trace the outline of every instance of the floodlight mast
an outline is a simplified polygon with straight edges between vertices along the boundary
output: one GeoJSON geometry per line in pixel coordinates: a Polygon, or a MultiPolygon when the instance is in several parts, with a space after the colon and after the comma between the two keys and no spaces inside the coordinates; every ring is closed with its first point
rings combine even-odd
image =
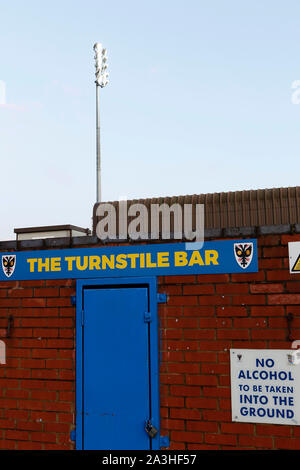
{"type": "Polygon", "coordinates": [[[94,43],[95,58],[95,66],[96,70],[95,74],[96,78],[95,82],[96,84],[96,202],[101,202],[101,157],[100,134],[100,88],[104,88],[108,84],[107,59],[107,53],[106,49],[102,47],[102,44],[98,43],[94,43]]]}

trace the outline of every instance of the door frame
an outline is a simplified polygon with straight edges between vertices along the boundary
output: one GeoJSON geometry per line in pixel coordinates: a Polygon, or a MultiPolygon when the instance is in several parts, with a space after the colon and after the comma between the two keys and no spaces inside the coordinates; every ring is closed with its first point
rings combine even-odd
{"type": "Polygon", "coordinates": [[[83,389],[84,381],[83,358],[83,326],[82,322],[83,314],[82,306],[84,289],[88,287],[94,288],[108,286],[129,286],[136,287],[147,286],[149,295],[149,311],[151,315],[151,320],[149,324],[150,330],[150,365],[151,399],[152,423],[158,430],[157,435],[151,439],[153,450],[160,450],[160,404],[159,381],[159,328],[157,302],[157,281],[156,277],[140,277],[138,278],[112,278],[90,279],[79,279],[76,283],[76,450],[83,450],[83,389]]]}

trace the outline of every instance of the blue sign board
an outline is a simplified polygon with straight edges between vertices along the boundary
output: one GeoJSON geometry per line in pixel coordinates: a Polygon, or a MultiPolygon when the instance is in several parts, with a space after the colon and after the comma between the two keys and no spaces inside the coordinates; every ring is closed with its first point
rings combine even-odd
{"type": "Polygon", "coordinates": [[[35,251],[24,251],[0,253],[1,258],[0,281],[9,280],[49,279],[78,278],[119,277],[155,275],[179,275],[257,272],[258,268],[257,259],[257,245],[255,239],[247,240],[234,240],[212,241],[204,242],[202,249],[197,249],[197,242],[193,250],[193,244],[177,243],[116,246],[35,251]]]}

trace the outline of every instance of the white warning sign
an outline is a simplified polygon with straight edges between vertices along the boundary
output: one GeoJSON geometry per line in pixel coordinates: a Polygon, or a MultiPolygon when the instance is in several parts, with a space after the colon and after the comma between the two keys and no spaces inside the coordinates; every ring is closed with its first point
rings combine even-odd
{"type": "Polygon", "coordinates": [[[231,389],[232,421],[244,422],[267,423],[295,425],[300,425],[300,350],[262,350],[240,349],[230,349],[231,378],[231,389]]]}

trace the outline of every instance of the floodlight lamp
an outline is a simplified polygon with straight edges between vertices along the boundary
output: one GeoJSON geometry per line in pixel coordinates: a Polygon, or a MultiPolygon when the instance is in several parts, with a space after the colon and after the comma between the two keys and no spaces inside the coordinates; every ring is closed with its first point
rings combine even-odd
{"type": "Polygon", "coordinates": [[[96,84],[102,88],[106,86],[108,83],[108,74],[107,70],[108,66],[107,59],[107,52],[106,48],[103,48],[101,43],[96,43],[94,44],[95,56],[95,66],[96,70],[95,74],[96,78],[96,84]]]}

